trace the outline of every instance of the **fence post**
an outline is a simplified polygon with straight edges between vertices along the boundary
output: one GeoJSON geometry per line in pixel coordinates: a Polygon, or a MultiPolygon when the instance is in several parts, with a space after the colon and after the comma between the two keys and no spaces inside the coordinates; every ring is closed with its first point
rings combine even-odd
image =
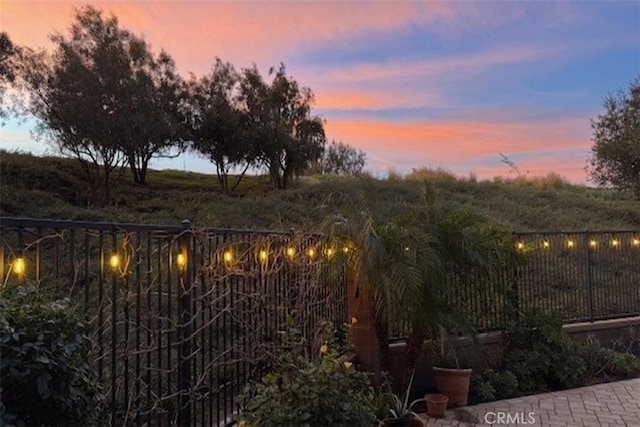
{"type": "Polygon", "coordinates": [[[592,271],[591,265],[592,263],[592,259],[590,247],[589,236],[588,231],[585,235],[585,240],[584,244],[585,250],[586,273],[587,287],[587,300],[588,318],[590,322],[594,322],[594,313],[593,294],[592,271]]]}
{"type": "Polygon", "coordinates": [[[180,345],[179,376],[179,426],[188,426],[192,425],[191,400],[191,359],[190,355],[192,351],[191,346],[191,329],[192,317],[191,308],[192,304],[191,297],[191,274],[193,263],[192,254],[190,250],[192,235],[189,231],[192,223],[188,220],[183,220],[181,225],[183,229],[179,239],[180,253],[182,260],[178,265],[179,271],[179,279],[181,295],[180,298],[180,325],[179,329],[180,345]]]}
{"type": "Polygon", "coordinates": [[[365,282],[355,274],[349,266],[345,270],[347,277],[347,307],[349,319],[354,318],[358,321],[352,325],[351,334],[351,343],[359,364],[365,370],[373,372],[377,375],[381,372],[379,346],[376,334],[373,313],[373,300],[370,294],[369,288],[365,282]]]}

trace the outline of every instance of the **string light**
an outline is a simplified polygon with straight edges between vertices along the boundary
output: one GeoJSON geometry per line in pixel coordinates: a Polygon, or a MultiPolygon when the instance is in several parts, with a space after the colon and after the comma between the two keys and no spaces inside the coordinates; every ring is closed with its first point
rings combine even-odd
{"type": "Polygon", "coordinates": [[[293,258],[295,256],[296,252],[295,248],[293,247],[289,247],[286,249],[286,253],[289,258],[293,258]]]}
{"type": "Polygon", "coordinates": [[[522,250],[523,250],[525,246],[523,242],[518,242],[516,246],[517,246],[517,249],[522,250]]]}
{"type": "Polygon", "coordinates": [[[228,264],[232,262],[234,257],[233,256],[233,252],[230,250],[228,250],[224,252],[223,257],[224,262],[228,264]]]}
{"type": "Polygon", "coordinates": [[[183,268],[185,267],[187,262],[186,255],[183,253],[179,253],[176,258],[176,263],[178,267],[182,269],[183,268]]]}
{"type": "Polygon", "coordinates": [[[615,239],[614,238],[611,242],[611,245],[614,247],[618,247],[620,243],[619,240],[615,239]]]}
{"type": "Polygon", "coordinates": [[[313,248],[309,248],[307,252],[308,257],[312,259],[315,257],[315,250],[313,248]]]}
{"type": "Polygon", "coordinates": [[[597,242],[594,240],[590,240],[589,245],[591,246],[589,247],[595,248],[597,246],[597,242]]]}
{"type": "Polygon", "coordinates": [[[568,240],[567,242],[567,246],[568,248],[572,248],[575,247],[575,242],[572,240],[568,240]]]}
{"type": "Polygon", "coordinates": [[[550,245],[549,241],[543,241],[543,247],[545,248],[549,248],[550,246],[550,245]]]}
{"type": "Polygon", "coordinates": [[[326,255],[328,258],[332,258],[335,254],[335,250],[331,248],[327,248],[325,251],[326,255]]]}
{"type": "Polygon", "coordinates": [[[24,274],[26,270],[25,258],[21,257],[17,257],[14,261],[13,263],[13,267],[12,268],[14,273],[20,276],[24,274]]]}
{"type": "Polygon", "coordinates": [[[263,249],[259,251],[259,258],[260,262],[264,263],[267,261],[268,257],[268,252],[264,249],[263,249]]]}
{"type": "Polygon", "coordinates": [[[635,237],[632,241],[632,245],[635,246],[640,246],[640,239],[636,238],[635,237]]]}
{"type": "Polygon", "coordinates": [[[118,254],[117,253],[113,253],[115,254],[112,254],[109,260],[109,264],[111,268],[115,270],[116,269],[119,267],[120,263],[120,258],[118,254]]]}

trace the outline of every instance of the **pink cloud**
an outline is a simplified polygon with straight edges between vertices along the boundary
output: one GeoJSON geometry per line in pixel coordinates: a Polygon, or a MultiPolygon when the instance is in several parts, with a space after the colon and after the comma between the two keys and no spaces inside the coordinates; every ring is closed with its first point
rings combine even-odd
{"type": "MultiPolygon", "coordinates": [[[[265,62],[268,66],[284,60],[294,50],[372,31],[390,31],[402,28],[417,20],[434,20],[451,16],[450,7],[444,3],[420,5],[409,2],[376,2],[368,3],[344,2],[119,2],[98,1],[91,3],[107,12],[112,11],[124,27],[143,34],[155,48],[163,47],[175,56],[179,66],[186,67],[185,71],[205,72],[217,55],[241,66],[248,66],[252,61],[265,62]]],[[[67,1],[47,1],[31,2],[2,0],[2,27],[18,43],[36,46],[47,45],[47,35],[54,31],[66,32],[74,9],[85,2],[67,1]]]]}
{"type": "MultiPolygon", "coordinates": [[[[496,158],[496,164],[500,165],[499,152],[508,156],[517,155],[525,160],[520,169],[528,168],[536,175],[567,168],[567,161],[543,161],[535,154],[544,153],[584,152],[585,158],[591,145],[588,122],[582,118],[559,118],[536,121],[502,121],[498,118],[492,121],[462,120],[458,121],[402,122],[362,119],[334,119],[326,124],[328,133],[333,137],[362,149],[368,153],[372,168],[384,169],[392,165],[404,172],[421,166],[440,167],[454,169],[459,165],[464,165],[464,170],[456,171],[461,174],[473,168],[473,161],[483,161],[489,158],[496,158]]],[[[576,178],[584,165],[584,158],[576,160],[581,164],[570,173],[576,178]]],[[[502,165],[502,174],[509,171],[502,165]]],[[[550,155],[552,159],[559,156],[550,155]]]]}
{"type": "Polygon", "coordinates": [[[406,108],[429,107],[437,106],[441,101],[441,97],[435,93],[422,93],[422,91],[408,91],[397,88],[389,87],[385,90],[380,90],[363,88],[343,89],[337,89],[328,84],[325,86],[315,86],[314,90],[316,97],[315,107],[319,109],[347,110],[356,109],[374,110],[400,108],[406,108]]]}

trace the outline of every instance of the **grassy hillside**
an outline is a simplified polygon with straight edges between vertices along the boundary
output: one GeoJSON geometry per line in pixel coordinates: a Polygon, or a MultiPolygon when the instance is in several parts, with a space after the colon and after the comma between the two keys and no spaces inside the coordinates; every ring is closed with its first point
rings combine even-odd
{"type": "Polygon", "coordinates": [[[149,171],[147,186],[134,185],[126,172],[113,188],[113,203],[103,207],[87,207],[87,189],[82,179],[82,172],[74,160],[2,152],[0,156],[0,214],[7,216],[169,224],[177,224],[186,217],[199,226],[314,230],[327,215],[345,212],[352,209],[370,211],[380,216],[405,204],[419,203],[426,184],[432,186],[441,201],[478,210],[518,231],[640,229],[640,201],[611,190],[570,185],[554,175],[545,178],[484,181],[456,178],[444,172],[422,170],[405,177],[395,177],[385,180],[363,177],[342,178],[322,176],[304,177],[286,191],[273,190],[267,177],[245,177],[235,196],[222,195],[214,175],[177,171],[149,171]]]}

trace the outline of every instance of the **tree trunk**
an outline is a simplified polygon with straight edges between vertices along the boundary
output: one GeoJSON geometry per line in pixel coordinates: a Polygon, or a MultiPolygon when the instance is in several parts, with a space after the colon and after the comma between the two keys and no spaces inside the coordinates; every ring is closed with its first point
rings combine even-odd
{"type": "Polygon", "coordinates": [[[403,387],[407,386],[414,371],[417,363],[417,359],[423,348],[426,335],[424,327],[418,325],[414,325],[407,338],[406,345],[407,343],[406,352],[406,368],[403,387]]]}
{"type": "Polygon", "coordinates": [[[134,183],[139,183],[140,179],[138,169],[136,165],[135,158],[132,154],[128,157],[128,161],[130,169],[131,170],[134,183]]]}
{"type": "Polygon", "coordinates": [[[380,355],[380,359],[382,371],[390,372],[391,366],[391,360],[389,346],[389,329],[387,321],[379,316],[374,314],[374,323],[376,335],[378,340],[380,355]]]}
{"type": "Polygon", "coordinates": [[[146,181],[146,176],[148,168],[148,161],[150,160],[143,160],[139,169],[139,177],[138,175],[139,180],[138,183],[142,185],[145,185],[146,181]]]}

